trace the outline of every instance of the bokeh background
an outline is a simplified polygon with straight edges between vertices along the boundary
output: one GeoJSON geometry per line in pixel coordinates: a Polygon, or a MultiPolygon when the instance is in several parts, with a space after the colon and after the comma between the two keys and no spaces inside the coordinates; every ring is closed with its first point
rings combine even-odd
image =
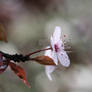
{"type": "MultiPolygon", "coordinates": [[[[8,43],[0,42],[0,50],[11,54],[18,53],[26,54],[33,51],[44,48],[49,45],[50,45],[49,39],[54,30],[55,26],[59,25],[62,29],[62,38],[64,34],[65,36],[66,34],[66,38],[64,38],[67,43],[66,45],[69,45],[72,52],[69,55],[71,62],[71,63],[70,67],[66,69],[61,67],[60,67],[52,73],[53,81],[49,81],[45,73],[45,69],[44,66],[34,62],[33,63],[29,62],[25,63],[26,64],[20,63],[19,65],[23,67],[25,70],[27,77],[28,80],[31,85],[30,89],[24,85],[14,73],[8,68],[4,73],[0,75],[0,92],[12,92],[10,91],[17,92],[92,92],[92,0],[0,0],[0,22],[4,27],[5,31],[7,35],[8,43]]],[[[41,54],[41,55],[45,53],[43,52],[41,53],[35,55],[37,55],[41,54]]]]}

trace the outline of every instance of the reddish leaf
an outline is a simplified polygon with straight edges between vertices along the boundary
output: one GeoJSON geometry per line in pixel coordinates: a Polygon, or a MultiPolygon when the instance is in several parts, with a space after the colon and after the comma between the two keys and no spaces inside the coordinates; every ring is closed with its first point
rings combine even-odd
{"type": "Polygon", "coordinates": [[[16,75],[29,87],[30,89],[30,85],[26,79],[26,75],[23,68],[11,62],[9,63],[11,70],[13,70],[16,75]]]}
{"type": "Polygon", "coordinates": [[[43,56],[45,55],[41,56],[38,56],[34,58],[30,59],[36,61],[37,62],[44,65],[55,65],[55,64],[51,58],[47,56],[43,56]]]}
{"type": "Polygon", "coordinates": [[[4,41],[7,42],[6,33],[5,33],[3,25],[0,24],[0,41],[4,41]]]}

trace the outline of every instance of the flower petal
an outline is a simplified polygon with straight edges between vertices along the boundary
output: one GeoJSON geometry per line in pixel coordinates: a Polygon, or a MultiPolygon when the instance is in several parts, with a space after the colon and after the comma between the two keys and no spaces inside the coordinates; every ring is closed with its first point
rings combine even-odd
{"type": "Polygon", "coordinates": [[[54,45],[55,44],[54,41],[53,37],[51,35],[50,41],[52,49],[55,50],[54,45]]]}
{"type": "Polygon", "coordinates": [[[61,39],[58,43],[58,48],[59,46],[60,51],[64,50],[64,44],[62,40],[61,39]]]}
{"type": "Polygon", "coordinates": [[[58,26],[57,25],[53,34],[53,38],[55,43],[59,41],[61,37],[61,28],[58,26]]]}
{"type": "MultiPolygon", "coordinates": [[[[52,51],[50,50],[46,50],[44,55],[46,56],[50,56],[48,57],[52,58],[52,54],[51,56],[52,51]]],[[[45,47],[48,48],[50,48],[50,46],[45,47]]]]}
{"type": "Polygon", "coordinates": [[[49,80],[52,80],[52,78],[50,74],[55,70],[56,66],[46,66],[45,69],[46,75],[48,76],[49,80]]]}
{"type": "Polygon", "coordinates": [[[61,64],[65,67],[69,67],[70,63],[70,61],[68,56],[66,52],[64,51],[58,53],[58,58],[61,64]]]}
{"type": "Polygon", "coordinates": [[[55,64],[58,65],[58,61],[57,54],[55,51],[52,51],[52,58],[55,64]]]}

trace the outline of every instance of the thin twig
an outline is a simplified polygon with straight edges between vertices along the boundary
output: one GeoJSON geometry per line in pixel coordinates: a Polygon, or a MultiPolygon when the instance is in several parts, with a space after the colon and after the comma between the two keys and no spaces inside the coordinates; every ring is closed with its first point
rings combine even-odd
{"type": "Polygon", "coordinates": [[[47,48],[35,51],[35,52],[30,53],[27,55],[25,56],[30,56],[36,53],[43,51],[53,49],[51,47],[49,48],[47,48]]]}

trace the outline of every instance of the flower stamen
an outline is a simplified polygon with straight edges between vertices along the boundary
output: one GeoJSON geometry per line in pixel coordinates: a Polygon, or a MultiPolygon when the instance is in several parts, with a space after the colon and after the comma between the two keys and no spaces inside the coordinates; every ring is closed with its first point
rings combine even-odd
{"type": "Polygon", "coordinates": [[[58,52],[59,48],[56,43],[54,46],[56,52],[58,52]]]}

